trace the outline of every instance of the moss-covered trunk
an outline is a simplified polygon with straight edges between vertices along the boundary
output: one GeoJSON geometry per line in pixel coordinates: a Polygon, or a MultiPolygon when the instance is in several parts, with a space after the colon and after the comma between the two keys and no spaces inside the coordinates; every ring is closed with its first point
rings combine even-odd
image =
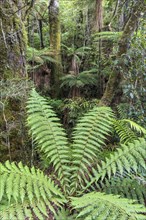
{"type": "Polygon", "coordinates": [[[131,14],[127,22],[123,31],[123,33],[120,40],[119,41],[119,46],[116,58],[118,60],[118,64],[114,69],[110,76],[104,93],[101,99],[100,104],[101,105],[107,105],[107,106],[111,105],[112,102],[114,98],[115,94],[119,88],[121,81],[122,83],[123,75],[123,70],[125,65],[122,56],[126,54],[129,47],[130,46],[131,38],[137,26],[139,18],[140,18],[143,13],[146,9],[146,5],[144,0],[137,0],[131,12],[131,14]]]}
{"type": "Polygon", "coordinates": [[[26,76],[26,68],[25,53],[27,40],[26,37],[25,28],[21,18],[21,14],[18,10],[18,1],[13,1],[6,0],[0,2],[0,81],[1,84],[0,89],[1,98],[0,105],[0,126],[1,130],[0,141],[0,160],[4,161],[7,159],[18,160],[21,158],[25,159],[26,151],[26,147],[25,143],[27,142],[26,138],[26,134],[24,116],[24,106],[26,94],[25,82],[26,76]]]}
{"type": "Polygon", "coordinates": [[[60,49],[61,51],[61,32],[60,25],[59,8],[59,0],[51,0],[49,6],[49,18],[50,36],[50,46],[53,53],[53,57],[56,61],[52,66],[52,71],[53,89],[54,96],[58,96],[59,92],[59,85],[60,87],[59,81],[60,77],[62,74],[61,56],[60,49]]]}
{"type": "Polygon", "coordinates": [[[17,5],[12,1],[5,0],[0,3],[0,55],[0,73],[1,79],[6,79],[14,77],[26,77],[25,52],[26,46],[26,35],[23,23],[20,16],[16,11],[18,10],[17,5]]]}

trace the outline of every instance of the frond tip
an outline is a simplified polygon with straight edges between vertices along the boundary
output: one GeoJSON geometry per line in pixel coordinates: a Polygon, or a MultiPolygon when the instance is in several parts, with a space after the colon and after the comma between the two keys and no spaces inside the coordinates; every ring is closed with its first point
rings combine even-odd
{"type": "Polygon", "coordinates": [[[93,219],[104,220],[102,219],[111,220],[117,220],[115,219],[122,220],[140,220],[145,219],[145,217],[142,213],[146,212],[146,210],[144,206],[143,205],[135,204],[134,201],[128,199],[120,198],[120,196],[115,196],[110,194],[108,195],[98,192],[94,192],[85,195],[79,198],[71,198],[72,202],[72,206],[79,211],[78,217],[82,217],[82,219],[86,220],[93,219]]]}
{"type": "Polygon", "coordinates": [[[144,137],[145,134],[146,136],[146,129],[145,129],[133,121],[128,119],[115,120],[114,118],[113,123],[113,125],[116,132],[119,136],[120,138],[120,142],[125,144],[129,142],[133,142],[133,141],[138,139],[138,134],[140,137],[144,137]]]}

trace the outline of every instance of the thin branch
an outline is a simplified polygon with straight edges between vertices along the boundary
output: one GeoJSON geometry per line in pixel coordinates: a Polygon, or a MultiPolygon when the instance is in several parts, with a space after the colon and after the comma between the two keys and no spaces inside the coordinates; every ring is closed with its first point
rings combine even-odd
{"type": "Polygon", "coordinates": [[[25,19],[30,9],[34,6],[35,0],[31,0],[30,4],[29,2],[30,5],[28,9],[26,10],[25,15],[25,19]]]}
{"type": "Polygon", "coordinates": [[[112,17],[111,17],[109,25],[111,25],[112,21],[113,21],[117,14],[120,2],[120,0],[117,0],[116,4],[112,17]]]}
{"type": "Polygon", "coordinates": [[[11,17],[20,11],[25,8],[30,4],[28,3],[26,4],[17,10],[13,13],[12,13],[10,17],[11,17]]]}
{"type": "Polygon", "coordinates": [[[1,20],[1,29],[3,37],[4,43],[6,48],[8,48],[5,35],[3,28],[2,19],[1,20]]]}

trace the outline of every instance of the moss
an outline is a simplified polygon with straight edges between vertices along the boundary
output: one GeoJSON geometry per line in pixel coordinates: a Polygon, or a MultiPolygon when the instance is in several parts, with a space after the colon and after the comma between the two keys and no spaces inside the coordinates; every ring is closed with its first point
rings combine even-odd
{"type": "MultiPolygon", "coordinates": [[[[24,55],[26,47],[27,41],[27,36],[24,25],[21,19],[17,15],[16,10],[17,12],[17,6],[16,2],[12,2],[5,0],[0,5],[0,15],[1,21],[2,26],[0,26],[0,37],[1,41],[0,50],[0,73],[1,79],[8,80],[8,79],[21,78],[25,73],[25,60],[24,55]]],[[[7,103],[6,100],[2,100],[3,103],[5,103],[5,107],[4,112],[0,116],[1,134],[0,157],[1,162],[7,160],[5,159],[10,159],[10,153],[12,160],[17,160],[24,159],[25,149],[25,144],[28,140],[28,137],[24,128],[25,124],[25,120],[24,115],[25,115],[23,101],[17,98],[7,98],[7,103]],[[8,149],[8,143],[10,143],[10,149],[8,149]]]]}
{"type": "Polygon", "coordinates": [[[16,99],[9,98],[5,104],[4,112],[0,115],[1,132],[0,143],[1,141],[0,150],[0,161],[3,162],[10,159],[13,160],[17,161],[21,160],[25,162],[30,157],[29,150],[30,152],[29,144],[27,145],[28,141],[29,143],[29,139],[25,126],[25,111],[24,106],[20,99],[16,99]],[[26,146],[27,146],[27,150],[26,151],[26,146]]]}
{"type": "Polygon", "coordinates": [[[57,62],[52,64],[52,66],[51,70],[53,82],[52,84],[54,85],[52,91],[54,97],[58,97],[59,92],[60,88],[60,79],[59,81],[61,74],[62,76],[63,71],[61,61],[61,56],[60,52],[61,48],[61,38],[60,21],[59,8],[57,2],[60,2],[57,0],[50,2],[49,13],[49,17],[50,35],[50,46],[53,52],[53,57],[57,62]]]}
{"type": "Polygon", "coordinates": [[[17,4],[13,3],[13,7],[11,7],[11,5],[8,1],[4,1],[0,6],[0,15],[2,23],[2,28],[0,28],[0,37],[2,40],[0,50],[0,68],[1,78],[13,78],[17,75],[23,75],[24,77],[25,71],[25,67],[24,69],[25,61],[24,55],[25,51],[27,42],[27,36],[24,25],[22,21],[18,16],[17,13],[12,13],[17,11],[17,4]],[[13,14],[13,16],[9,16],[9,14],[13,14]]]}

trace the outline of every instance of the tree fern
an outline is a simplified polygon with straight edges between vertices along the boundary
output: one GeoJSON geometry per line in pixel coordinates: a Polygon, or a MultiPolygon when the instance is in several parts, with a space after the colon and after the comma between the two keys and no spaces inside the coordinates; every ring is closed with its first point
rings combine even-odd
{"type": "Polygon", "coordinates": [[[129,142],[134,142],[132,141],[137,139],[137,134],[136,136],[135,132],[132,131],[123,120],[114,120],[113,123],[114,128],[120,139],[120,142],[125,144],[129,142]]]}
{"type": "Polygon", "coordinates": [[[124,119],[128,117],[129,108],[129,104],[127,103],[122,103],[116,106],[117,115],[119,119],[124,119]]]}
{"type": "Polygon", "coordinates": [[[113,125],[116,132],[119,136],[120,138],[120,142],[125,144],[129,142],[132,142],[137,139],[138,134],[144,137],[146,134],[146,129],[145,129],[133,121],[129,119],[127,119],[115,120],[117,119],[113,120],[113,125]]]}
{"type": "Polygon", "coordinates": [[[61,181],[63,187],[65,188],[68,184],[69,179],[68,176],[69,155],[69,149],[67,140],[66,135],[63,129],[58,121],[59,121],[54,112],[48,104],[46,100],[33,90],[27,104],[27,108],[28,116],[27,122],[31,132],[35,140],[39,145],[39,150],[41,150],[46,156],[52,162],[56,172],[58,173],[58,176],[61,181]]]}
{"type": "Polygon", "coordinates": [[[94,42],[95,40],[104,39],[102,40],[106,39],[113,40],[113,41],[117,41],[121,35],[123,33],[121,32],[116,32],[107,31],[103,32],[95,32],[97,33],[93,34],[94,42]]]}
{"type": "Polygon", "coordinates": [[[17,165],[15,163],[11,163],[7,161],[4,165],[0,164],[0,177],[1,181],[0,194],[0,201],[1,205],[0,212],[0,217],[3,219],[23,219],[22,216],[29,217],[35,215],[40,219],[44,219],[43,216],[47,216],[47,209],[51,210],[55,214],[54,206],[60,206],[66,201],[63,195],[57,186],[53,182],[52,180],[43,174],[40,170],[33,167],[30,170],[27,166],[23,166],[21,162],[17,165]],[[3,217],[5,216],[9,216],[9,218],[3,217]]]}
{"type": "Polygon", "coordinates": [[[82,179],[86,178],[86,175],[90,173],[89,172],[88,168],[90,167],[92,163],[97,157],[98,152],[102,150],[103,145],[105,145],[105,141],[107,137],[110,133],[112,124],[112,120],[113,114],[110,108],[104,107],[95,107],[95,108],[87,113],[84,117],[80,119],[77,125],[73,134],[73,146],[72,155],[73,159],[72,164],[73,169],[72,167],[73,174],[71,179],[72,181],[71,187],[75,190],[77,186],[82,185],[82,179]]]}
{"type": "Polygon", "coordinates": [[[97,79],[96,74],[95,76],[92,72],[88,71],[83,71],[85,72],[81,72],[78,74],[68,74],[65,76],[61,78],[62,82],[61,87],[66,86],[71,88],[75,86],[75,87],[80,88],[84,87],[86,85],[96,85],[97,83],[97,79]]]}
{"type": "Polygon", "coordinates": [[[140,213],[145,212],[146,212],[146,210],[142,205],[134,204],[133,200],[123,199],[118,196],[108,195],[98,192],[93,192],[88,194],[87,194],[79,198],[72,198],[72,205],[75,209],[79,210],[79,214],[78,217],[82,217],[82,219],[87,220],[93,219],[100,220],[105,220],[103,219],[110,220],[128,220],[145,219],[145,216],[140,213]]]}
{"type": "Polygon", "coordinates": [[[133,179],[129,177],[123,178],[125,177],[115,177],[110,180],[109,182],[108,178],[105,182],[106,183],[101,183],[99,189],[108,194],[115,194],[121,195],[121,197],[129,198],[130,199],[137,201],[137,203],[140,203],[145,205],[146,197],[146,192],[145,187],[146,189],[146,183],[143,182],[133,178],[133,179]]]}
{"type": "MultiPolygon", "coordinates": [[[[143,188],[136,190],[132,197],[132,182],[126,177],[128,185],[124,187],[125,183],[123,179],[126,172],[131,173],[139,171],[139,167],[145,168],[145,160],[146,142],[144,137],[134,141],[133,135],[130,142],[127,138],[123,139],[124,144],[118,147],[116,151],[102,161],[97,153],[101,153],[106,142],[113,128],[114,115],[111,109],[106,107],[95,107],[88,113],[86,113],[84,117],[80,119],[73,133],[73,143],[70,148],[64,131],[57,119],[56,115],[48,104],[46,100],[33,90],[27,104],[27,110],[28,116],[27,123],[30,128],[30,131],[38,147],[38,150],[42,152],[44,157],[50,161],[58,178],[58,182],[62,190],[59,190],[58,186],[48,177],[43,174],[39,169],[31,168],[24,166],[20,163],[18,164],[7,162],[4,165],[0,164],[0,219],[6,220],[9,219],[15,220],[30,219],[48,219],[53,214],[56,220],[63,216],[67,219],[75,219],[77,214],[79,219],[96,219],[101,220],[105,219],[110,220],[145,219],[143,206],[134,204],[133,200],[122,199],[118,196],[108,195],[98,192],[90,193],[79,198],[70,198],[70,195],[78,196],[85,191],[96,189],[105,191],[136,199],[140,202],[144,203],[143,194],[143,188]],[[67,203],[66,207],[78,209],[72,213],[64,211],[61,207],[67,203]],[[63,196],[62,189],[65,194],[66,198],[63,196]],[[119,173],[122,177],[120,180],[119,173]],[[113,186],[115,190],[112,191],[113,186]]],[[[145,134],[145,130],[133,123],[129,125],[135,129],[140,135],[145,134]]],[[[126,123],[129,123],[129,120],[120,125],[122,132],[126,123]]],[[[134,178],[134,185],[136,181],[134,178]]]]}
{"type": "Polygon", "coordinates": [[[131,129],[132,129],[137,132],[141,134],[146,135],[146,129],[144,129],[144,128],[133,121],[128,119],[123,119],[123,123],[124,122],[130,125],[131,129]]]}
{"type": "Polygon", "coordinates": [[[72,214],[71,211],[64,209],[60,209],[62,210],[58,211],[57,215],[55,216],[55,220],[75,220],[77,216],[77,213],[72,214]]]}
{"type": "Polygon", "coordinates": [[[123,174],[126,169],[127,172],[131,172],[132,168],[135,171],[139,170],[138,169],[138,164],[145,168],[146,166],[145,161],[146,143],[145,139],[144,139],[140,138],[142,139],[136,140],[132,143],[126,144],[128,145],[122,144],[120,148],[119,148],[113,153],[103,161],[101,161],[101,165],[97,165],[96,167],[92,168],[92,171],[93,175],[90,175],[90,180],[86,180],[85,178],[86,185],[87,184],[84,190],[90,187],[91,185],[96,184],[96,183],[99,179],[103,180],[107,175],[110,180],[111,176],[111,175],[115,175],[118,170],[121,175],[123,174]]]}

